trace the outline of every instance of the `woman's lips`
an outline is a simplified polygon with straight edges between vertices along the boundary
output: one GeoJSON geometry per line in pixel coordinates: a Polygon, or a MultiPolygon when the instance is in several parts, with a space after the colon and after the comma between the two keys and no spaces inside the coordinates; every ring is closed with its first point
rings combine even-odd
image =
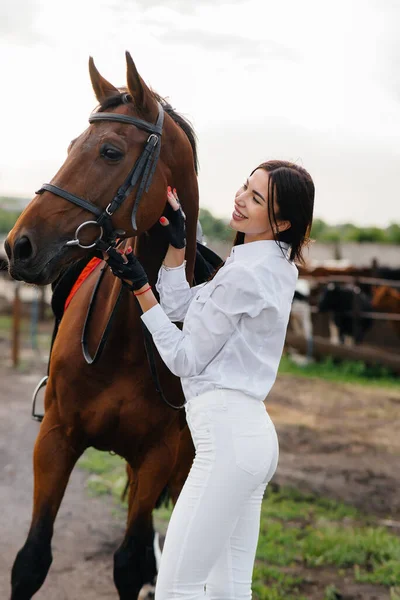
{"type": "Polygon", "coordinates": [[[236,210],[235,208],[232,214],[232,218],[237,221],[241,221],[247,218],[236,210]]]}

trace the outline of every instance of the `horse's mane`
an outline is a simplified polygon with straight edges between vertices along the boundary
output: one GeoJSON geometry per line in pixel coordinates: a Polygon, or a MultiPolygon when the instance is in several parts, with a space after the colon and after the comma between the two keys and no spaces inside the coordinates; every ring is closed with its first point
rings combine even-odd
{"type": "MultiPolygon", "coordinates": [[[[198,174],[198,165],[197,138],[192,125],[192,124],[175,110],[164,98],[152,90],[152,94],[155,100],[161,104],[163,108],[173,120],[185,133],[191,145],[193,154],[195,170],[196,174],[198,174]]],[[[96,110],[96,112],[101,112],[113,107],[116,107],[124,103],[125,94],[130,92],[124,88],[120,88],[120,93],[106,99],[96,110]]]]}

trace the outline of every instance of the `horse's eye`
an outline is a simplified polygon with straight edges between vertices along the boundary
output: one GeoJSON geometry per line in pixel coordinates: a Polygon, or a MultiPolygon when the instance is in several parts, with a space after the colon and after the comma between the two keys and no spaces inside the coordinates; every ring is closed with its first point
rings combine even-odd
{"type": "Polygon", "coordinates": [[[112,161],[117,161],[123,158],[123,153],[118,149],[114,147],[109,144],[103,144],[100,150],[100,154],[105,158],[112,161]]]}

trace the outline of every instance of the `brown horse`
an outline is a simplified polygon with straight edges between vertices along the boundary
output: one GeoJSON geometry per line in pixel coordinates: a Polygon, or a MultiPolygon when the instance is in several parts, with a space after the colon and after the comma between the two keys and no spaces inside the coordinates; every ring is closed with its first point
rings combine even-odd
{"type": "MultiPolygon", "coordinates": [[[[116,452],[128,462],[130,474],[128,521],[126,535],[114,558],[114,580],[121,600],[136,598],[143,584],[152,581],[155,574],[155,562],[152,548],[153,540],[152,511],[162,491],[168,486],[173,502],[177,499],[193,459],[194,450],[183,412],[172,410],[157,394],[147,363],[138,307],[132,294],[123,288],[117,313],[101,358],[91,366],[84,360],[81,347],[81,335],[86,312],[103,262],[82,285],[63,316],[53,349],[45,398],[45,414],[34,449],[34,490],[32,522],[26,542],[18,554],[12,570],[12,600],[29,600],[44,582],[52,561],[51,543],[54,522],[72,470],[85,449],[91,446],[100,450],[116,452]]],[[[111,220],[113,230],[132,244],[149,277],[153,289],[167,246],[158,221],[166,204],[168,184],[177,188],[187,220],[187,279],[192,282],[195,258],[198,203],[195,137],[189,125],[164,101],[147,87],[127,52],[127,89],[119,90],[101,76],[90,58],[89,67],[92,85],[100,106],[95,114],[124,115],[114,120],[90,119],[91,125],[70,144],[68,157],[48,187],[35,196],[20,217],[7,238],[6,247],[11,273],[14,278],[41,285],[53,282],[65,268],[89,251],[76,244],[78,226],[88,221],[88,210],[102,212],[143,153],[143,146],[149,143],[149,133],[161,112],[166,116],[158,139],[161,147],[150,187],[144,192],[134,219],[132,213],[140,185],[138,181],[111,220]],[[90,203],[89,208],[72,203],[56,192],[61,189],[90,203]]],[[[121,282],[106,268],[94,308],[88,334],[90,351],[95,349],[121,288],[121,282]]],[[[179,405],[184,401],[179,379],[171,374],[156,353],[156,360],[160,383],[172,404],[179,405]]],[[[80,246],[89,246],[99,234],[99,225],[94,224],[83,227],[80,246]]]]}
{"type": "MultiPolygon", "coordinates": [[[[377,286],[373,288],[373,294],[372,305],[374,309],[378,311],[396,314],[400,314],[400,292],[394,288],[387,286],[377,286]]],[[[392,326],[398,336],[400,337],[400,321],[391,321],[392,326]]]]}

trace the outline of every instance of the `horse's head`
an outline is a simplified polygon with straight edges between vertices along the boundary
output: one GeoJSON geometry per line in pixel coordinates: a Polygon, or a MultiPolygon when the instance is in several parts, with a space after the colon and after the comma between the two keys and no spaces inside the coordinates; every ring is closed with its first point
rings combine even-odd
{"type": "Polygon", "coordinates": [[[119,90],[102,77],[90,58],[89,68],[92,85],[100,107],[91,115],[89,127],[77,138],[70,143],[66,160],[50,184],[44,184],[16,222],[5,243],[11,274],[14,278],[41,285],[51,283],[66,266],[80,258],[99,240],[99,248],[104,250],[112,239],[139,235],[148,230],[157,222],[165,207],[168,184],[177,187],[187,217],[188,245],[192,238],[194,245],[198,203],[197,184],[195,171],[196,153],[193,133],[187,123],[164,101],[150,90],[140,76],[130,55],[126,52],[127,64],[127,89],[119,90]]]}

